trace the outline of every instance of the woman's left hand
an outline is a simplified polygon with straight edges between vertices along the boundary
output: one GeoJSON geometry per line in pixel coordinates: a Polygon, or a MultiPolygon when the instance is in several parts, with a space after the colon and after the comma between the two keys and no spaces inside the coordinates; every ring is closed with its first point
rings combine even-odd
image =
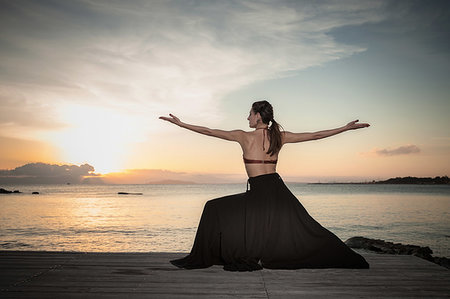
{"type": "Polygon", "coordinates": [[[356,121],[349,122],[346,126],[347,129],[350,130],[357,129],[371,126],[367,123],[356,123],[360,120],[354,120],[356,121]]]}

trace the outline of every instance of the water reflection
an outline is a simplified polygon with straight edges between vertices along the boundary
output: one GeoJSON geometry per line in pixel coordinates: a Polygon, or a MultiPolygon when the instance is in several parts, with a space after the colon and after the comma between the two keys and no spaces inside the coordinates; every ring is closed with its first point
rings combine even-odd
{"type": "MultiPolygon", "coordinates": [[[[245,185],[222,185],[158,186],[143,185],[111,186],[43,186],[41,190],[36,186],[24,186],[17,188],[23,191],[42,191],[39,196],[24,194],[9,196],[0,196],[0,249],[67,251],[81,251],[142,252],[155,251],[186,252],[190,250],[204,204],[207,200],[230,194],[239,193],[245,190],[245,185]],[[118,191],[143,192],[142,196],[117,195],[118,191]]],[[[435,251],[435,255],[449,256],[450,241],[449,230],[450,195],[433,192],[427,194],[420,192],[388,192],[384,189],[380,192],[361,192],[361,186],[356,186],[353,194],[347,185],[346,191],[300,185],[291,187],[294,193],[312,216],[320,223],[344,240],[357,235],[431,247],[435,251]]]]}

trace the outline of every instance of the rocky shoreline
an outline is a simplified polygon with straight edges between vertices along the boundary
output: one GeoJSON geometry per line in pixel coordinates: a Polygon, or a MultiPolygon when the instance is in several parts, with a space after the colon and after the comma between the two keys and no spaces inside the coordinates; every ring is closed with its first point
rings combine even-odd
{"type": "Polygon", "coordinates": [[[413,255],[435,263],[448,269],[450,269],[450,259],[445,257],[433,257],[432,255],[433,251],[427,246],[423,247],[415,245],[406,245],[399,243],[387,242],[383,240],[377,239],[373,239],[357,236],[358,237],[353,237],[345,241],[346,245],[352,248],[363,249],[380,253],[391,254],[409,255],[413,255]]]}
{"type": "MultiPolygon", "coordinates": [[[[0,194],[10,194],[14,193],[17,194],[24,193],[18,190],[14,190],[14,191],[7,190],[3,188],[0,188],[0,194]]],[[[31,193],[33,194],[39,194],[39,192],[35,191],[33,192],[31,193]]]]}
{"type": "Polygon", "coordinates": [[[18,190],[16,190],[12,191],[1,188],[0,189],[0,194],[4,194],[19,193],[23,193],[18,190]]]}

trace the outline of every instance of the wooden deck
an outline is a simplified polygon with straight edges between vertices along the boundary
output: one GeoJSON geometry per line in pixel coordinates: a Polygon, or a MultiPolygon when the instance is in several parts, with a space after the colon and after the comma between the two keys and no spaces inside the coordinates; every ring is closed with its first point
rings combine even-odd
{"type": "Polygon", "coordinates": [[[356,297],[381,297],[385,298],[412,297],[420,298],[431,297],[450,298],[450,270],[414,256],[376,254],[359,251],[371,265],[371,269],[332,269],[264,270],[253,272],[226,272],[219,266],[196,270],[183,270],[170,265],[169,260],[185,255],[178,253],[89,253],[0,251],[0,298],[200,298],[301,298],[328,297],[333,298],[356,297]]]}

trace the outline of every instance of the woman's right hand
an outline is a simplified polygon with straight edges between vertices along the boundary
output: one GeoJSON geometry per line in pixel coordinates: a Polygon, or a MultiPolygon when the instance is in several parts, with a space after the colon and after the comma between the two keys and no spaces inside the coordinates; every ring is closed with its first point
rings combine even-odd
{"type": "Polygon", "coordinates": [[[180,119],[172,114],[169,114],[170,117],[166,117],[162,116],[158,118],[166,121],[168,121],[179,126],[180,126],[182,122],[181,123],[180,119]]]}

